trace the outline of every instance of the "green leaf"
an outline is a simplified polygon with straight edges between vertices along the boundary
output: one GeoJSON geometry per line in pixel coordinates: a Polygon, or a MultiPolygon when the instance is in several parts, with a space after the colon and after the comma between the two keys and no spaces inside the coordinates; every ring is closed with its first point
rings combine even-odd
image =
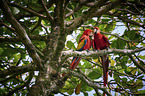
{"type": "Polygon", "coordinates": [[[105,29],[102,31],[108,32],[112,32],[114,29],[116,25],[116,22],[112,21],[114,22],[110,22],[110,23],[106,25],[105,29]]]}
{"type": "Polygon", "coordinates": [[[13,55],[14,59],[13,62],[16,62],[20,59],[21,55],[22,54],[17,54],[17,53],[13,55]]]}
{"type": "Polygon", "coordinates": [[[86,60],[83,59],[81,60],[85,63],[83,64],[85,68],[88,67],[92,67],[92,64],[90,63],[86,60]]]}
{"type": "Polygon", "coordinates": [[[93,90],[93,88],[88,86],[85,82],[82,82],[81,90],[85,91],[89,91],[93,90]]]}
{"type": "Polygon", "coordinates": [[[82,34],[79,34],[77,37],[76,41],[79,42],[80,37],[81,39],[82,34]]]}
{"type": "Polygon", "coordinates": [[[3,36],[4,28],[2,27],[0,27],[0,35],[3,36]]]}
{"type": "Polygon", "coordinates": [[[102,71],[98,68],[94,69],[93,70],[93,71],[88,74],[88,77],[92,79],[97,79],[101,77],[102,75],[102,71]]]}
{"type": "Polygon", "coordinates": [[[131,40],[140,40],[140,35],[138,34],[140,34],[138,30],[133,30],[129,31],[126,31],[127,35],[126,36],[131,40]]]}
{"type": "Polygon", "coordinates": [[[143,89],[144,90],[139,90],[138,93],[144,93],[145,95],[145,90],[143,89]]]}
{"type": "Polygon", "coordinates": [[[74,89],[70,89],[66,92],[70,95],[72,95],[74,93],[74,89]]]}
{"type": "Polygon", "coordinates": [[[20,12],[19,9],[18,9],[15,7],[12,8],[12,13],[14,14],[18,14],[20,12]]]}
{"type": "Polygon", "coordinates": [[[0,56],[2,54],[3,50],[4,49],[0,47],[0,56]]]}
{"type": "Polygon", "coordinates": [[[142,59],[145,59],[145,55],[142,56],[142,55],[137,56],[142,59]]]}
{"type": "Polygon", "coordinates": [[[18,52],[16,49],[9,47],[11,48],[7,47],[9,48],[4,47],[3,49],[3,53],[2,51],[1,56],[7,56],[9,60],[10,59],[14,57],[12,56],[18,52]]]}
{"type": "Polygon", "coordinates": [[[71,41],[67,41],[67,42],[66,46],[70,49],[75,49],[74,43],[71,41]]]}
{"type": "Polygon", "coordinates": [[[127,82],[127,78],[122,78],[123,83],[124,82],[127,82]]]}
{"type": "Polygon", "coordinates": [[[143,83],[141,79],[140,81],[139,78],[136,82],[137,86],[136,85],[136,89],[141,89],[143,87],[143,83]]]}
{"type": "Polygon", "coordinates": [[[111,66],[114,66],[115,62],[114,60],[110,60],[111,62],[111,66]]]}
{"type": "Polygon", "coordinates": [[[117,39],[116,44],[116,48],[119,49],[124,49],[126,44],[126,42],[125,41],[121,39],[117,39]]]}
{"type": "Polygon", "coordinates": [[[118,75],[114,74],[113,76],[115,81],[118,82],[120,82],[120,77],[118,75]]]}

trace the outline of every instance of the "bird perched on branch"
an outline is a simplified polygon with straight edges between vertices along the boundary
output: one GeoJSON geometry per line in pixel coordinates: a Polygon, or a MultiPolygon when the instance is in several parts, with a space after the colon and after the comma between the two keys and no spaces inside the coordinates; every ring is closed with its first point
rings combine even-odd
{"type": "MultiPolygon", "coordinates": [[[[86,29],[79,40],[78,46],[77,47],[77,51],[89,50],[91,46],[91,41],[90,36],[93,34],[90,34],[94,32],[90,29],[86,29]]],[[[74,70],[79,63],[81,59],[81,57],[73,57],[73,58],[70,69],[73,69],[74,70]]]]}
{"type": "MultiPolygon", "coordinates": [[[[83,33],[80,39],[79,40],[78,45],[76,51],[78,51],[89,50],[91,46],[91,41],[90,36],[94,34],[92,33],[95,32],[90,29],[86,29],[83,33]]],[[[73,70],[76,68],[79,63],[81,59],[81,57],[73,57],[73,59],[70,67],[69,68],[73,70]]],[[[64,75],[63,73],[62,77],[64,75]]]]}
{"type": "MultiPolygon", "coordinates": [[[[92,41],[93,49],[97,50],[100,51],[98,50],[108,49],[110,45],[108,38],[104,35],[101,34],[99,29],[100,28],[96,27],[94,29],[94,39],[92,41]]],[[[103,69],[103,73],[104,85],[106,87],[108,80],[108,72],[109,60],[108,55],[104,55],[102,56],[101,57],[101,61],[103,69]]],[[[104,93],[103,93],[103,96],[107,95],[104,93]]]]}

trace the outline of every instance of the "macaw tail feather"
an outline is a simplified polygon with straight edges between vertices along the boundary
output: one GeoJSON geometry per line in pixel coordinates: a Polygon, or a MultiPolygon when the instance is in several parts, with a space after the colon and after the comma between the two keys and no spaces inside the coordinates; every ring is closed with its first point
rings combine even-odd
{"type": "MultiPolygon", "coordinates": [[[[108,82],[108,72],[109,60],[108,55],[105,55],[101,57],[102,64],[103,70],[103,74],[104,84],[105,88],[108,82]]],[[[104,94],[103,92],[103,96],[106,96],[105,92],[104,94]]]]}
{"type": "Polygon", "coordinates": [[[74,57],[72,62],[71,65],[70,69],[74,70],[79,63],[81,59],[81,57],[74,57]]]}

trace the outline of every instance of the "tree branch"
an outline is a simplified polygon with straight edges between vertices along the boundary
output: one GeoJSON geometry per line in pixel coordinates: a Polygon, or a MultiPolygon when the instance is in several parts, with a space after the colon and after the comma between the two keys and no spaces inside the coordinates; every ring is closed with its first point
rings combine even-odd
{"type": "Polygon", "coordinates": [[[136,22],[132,20],[127,19],[129,18],[122,17],[119,13],[115,13],[115,15],[113,12],[109,11],[107,14],[107,15],[114,16],[118,17],[119,19],[125,22],[131,23],[131,24],[139,26],[143,28],[145,28],[145,24],[136,22]]]}
{"type": "Polygon", "coordinates": [[[81,78],[81,80],[83,80],[88,86],[92,87],[96,90],[99,89],[103,91],[108,95],[106,96],[112,96],[111,93],[108,92],[105,87],[102,87],[98,84],[94,83],[91,79],[84,75],[84,74],[72,71],[70,71],[71,75],[72,73],[74,77],[75,76],[79,78],[81,78]]]}
{"type": "Polygon", "coordinates": [[[62,54],[68,56],[85,57],[98,57],[104,55],[113,53],[117,54],[121,54],[128,55],[132,61],[133,61],[136,66],[144,72],[145,72],[145,68],[142,66],[137,62],[136,61],[136,60],[130,55],[135,53],[138,52],[145,50],[145,47],[141,47],[143,48],[131,50],[125,49],[126,50],[119,49],[115,49],[101,50],[99,52],[97,51],[88,51],[90,52],[84,51],[81,52],[77,51],[71,51],[73,50],[67,51],[62,51],[62,54]]]}
{"type": "Polygon", "coordinates": [[[0,77],[3,78],[4,78],[9,75],[19,75],[23,73],[32,71],[33,70],[37,70],[39,69],[34,66],[30,64],[29,65],[23,66],[13,66],[7,69],[8,70],[0,71],[0,77]]]}
{"type": "MultiPolygon", "coordinates": [[[[0,35],[0,43],[5,42],[22,42],[22,40],[18,37],[1,37],[0,35]]],[[[31,35],[28,37],[32,40],[45,41],[47,38],[47,36],[41,36],[31,35]]]]}
{"type": "Polygon", "coordinates": [[[20,85],[16,86],[16,88],[8,93],[7,96],[11,96],[12,95],[17,91],[23,88],[29,84],[33,77],[34,73],[32,70],[29,74],[29,79],[24,83],[20,85]]]}
{"type": "MultiPolygon", "coordinates": [[[[71,34],[71,32],[78,28],[80,26],[88,20],[93,17],[93,13],[102,6],[103,6],[103,4],[107,1],[105,0],[100,0],[86,12],[83,13],[82,16],[81,16],[77,18],[72,22],[71,26],[67,28],[67,29],[69,33],[67,34],[71,34]]],[[[101,15],[102,15],[102,14],[101,13],[101,15]]]]}
{"type": "Polygon", "coordinates": [[[1,21],[0,24],[4,26],[11,31],[13,32],[17,31],[13,28],[8,26],[7,24],[0,20],[1,21]]]}
{"type": "MultiPolygon", "coordinates": [[[[79,6],[78,4],[74,10],[70,10],[70,11],[67,15],[66,13],[66,17],[64,18],[66,18],[73,14],[83,7],[83,6],[88,4],[90,2],[95,0],[82,0],[81,2],[80,0],[79,6]]],[[[92,7],[92,6],[91,5],[91,7],[92,7]]]]}
{"type": "Polygon", "coordinates": [[[114,34],[106,32],[101,31],[101,33],[109,35],[114,36],[127,42],[131,42],[129,43],[136,42],[140,42],[144,40],[145,39],[141,40],[137,40],[139,41],[135,40],[137,41],[127,40],[125,39],[116,34],[114,34]]]}
{"type": "Polygon", "coordinates": [[[53,17],[50,15],[48,10],[46,6],[45,5],[43,0],[39,0],[39,1],[41,4],[43,8],[44,9],[48,19],[52,24],[53,21],[53,17]]]}
{"type": "Polygon", "coordinates": [[[14,27],[17,33],[20,37],[20,38],[25,46],[29,54],[32,58],[37,66],[41,69],[43,69],[43,67],[41,66],[43,66],[40,58],[35,49],[35,47],[32,43],[25,30],[20,24],[14,17],[13,14],[12,14],[10,9],[7,4],[5,0],[0,0],[1,8],[6,18],[14,27]]]}
{"type": "Polygon", "coordinates": [[[31,33],[41,25],[41,18],[39,18],[37,23],[33,28],[31,31],[31,33]]]}
{"type": "MultiPolygon", "coordinates": [[[[25,17],[33,17],[35,15],[27,12],[24,13],[20,13],[16,15],[16,19],[18,20],[25,17]]],[[[49,0],[49,1],[46,5],[48,9],[53,5],[53,0],[49,0]]],[[[38,11],[36,12],[42,14],[44,11],[44,9],[42,8],[38,11]]],[[[46,19],[48,18],[44,18],[42,19],[46,19]]]]}
{"type": "Polygon", "coordinates": [[[129,56],[131,60],[132,60],[135,65],[145,73],[145,67],[141,66],[133,57],[130,53],[129,56]]]}
{"type": "Polygon", "coordinates": [[[42,14],[40,14],[32,10],[22,6],[16,3],[7,3],[11,6],[13,6],[21,9],[32,14],[42,18],[45,19],[47,19],[45,18],[47,17],[42,14]]]}
{"type": "Polygon", "coordinates": [[[90,52],[84,51],[80,51],[82,52],[78,51],[71,50],[67,51],[62,51],[62,54],[68,56],[84,57],[98,57],[104,55],[113,53],[116,54],[122,54],[127,55],[132,54],[145,50],[145,47],[143,47],[141,48],[132,50],[124,49],[113,49],[103,50],[99,50],[99,52],[97,51],[88,51],[90,52]]]}
{"type": "Polygon", "coordinates": [[[103,6],[106,1],[102,0],[100,0],[96,3],[98,4],[96,4],[89,9],[88,11],[83,13],[83,15],[74,20],[70,27],[67,28],[69,29],[67,29],[69,33],[69,34],[74,30],[76,29],[84,23],[91,18],[97,16],[95,17],[100,17],[102,15],[115,7],[120,4],[121,0],[117,0],[114,2],[110,3],[103,7],[100,6],[103,6]]]}

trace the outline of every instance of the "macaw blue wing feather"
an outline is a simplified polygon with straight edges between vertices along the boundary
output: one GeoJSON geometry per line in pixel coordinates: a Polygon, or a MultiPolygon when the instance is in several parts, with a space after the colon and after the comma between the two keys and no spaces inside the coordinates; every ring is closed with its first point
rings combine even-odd
{"type": "Polygon", "coordinates": [[[84,39],[80,41],[77,47],[77,51],[82,51],[82,50],[87,43],[87,39],[84,39]]]}

